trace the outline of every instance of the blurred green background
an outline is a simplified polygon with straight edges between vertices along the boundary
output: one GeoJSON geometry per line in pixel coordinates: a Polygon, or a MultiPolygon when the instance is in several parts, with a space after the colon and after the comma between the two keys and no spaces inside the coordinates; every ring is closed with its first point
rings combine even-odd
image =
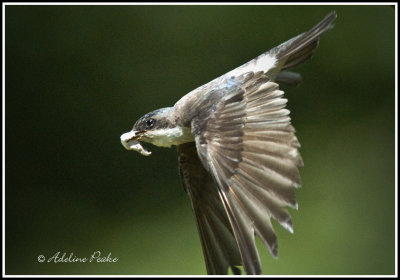
{"type": "Polygon", "coordinates": [[[303,74],[303,83],[297,88],[282,86],[289,101],[288,106],[302,146],[301,151],[305,164],[301,171],[303,187],[296,192],[299,204],[299,211],[291,210],[294,226],[293,236],[275,223],[279,244],[279,258],[275,261],[259,241],[264,274],[395,274],[395,10],[388,6],[5,6],[6,61],[5,132],[6,232],[6,274],[206,274],[201,247],[189,201],[180,184],[175,149],[149,147],[154,153],[149,157],[125,150],[120,143],[119,135],[130,130],[137,118],[152,110],[173,105],[184,94],[310,28],[333,9],[339,13],[335,28],[323,36],[314,58],[296,69],[303,74]],[[58,252],[87,258],[95,251],[118,258],[117,263],[38,263],[39,254],[49,258],[58,252]]]}

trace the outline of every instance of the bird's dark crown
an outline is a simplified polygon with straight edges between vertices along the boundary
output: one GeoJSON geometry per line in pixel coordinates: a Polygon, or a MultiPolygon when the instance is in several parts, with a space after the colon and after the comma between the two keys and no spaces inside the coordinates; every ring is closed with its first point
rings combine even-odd
{"type": "Polygon", "coordinates": [[[174,125],[170,119],[171,111],[172,113],[173,108],[169,107],[166,108],[158,109],[146,114],[137,120],[133,127],[133,130],[142,132],[150,130],[169,128],[174,127],[174,125]]]}

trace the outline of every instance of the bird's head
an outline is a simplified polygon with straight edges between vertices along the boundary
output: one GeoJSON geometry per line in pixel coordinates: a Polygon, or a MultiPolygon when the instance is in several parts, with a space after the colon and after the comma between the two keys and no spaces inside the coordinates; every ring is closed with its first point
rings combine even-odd
{"type": "Polygon", "coordinates": [[[153,111],[143,116],[137,120],[130,132],[125,133],[120,137],[122,145],[129,150],[135,150],[146,156],[151,155],[150,151],[141,145],[139,141],[147,142],[160,147],[169,147],[172,145],[177,145],[194,140],[189,128],[186,128],[179,125],[172,106],[167,108],[164,108],[153,111]]]}

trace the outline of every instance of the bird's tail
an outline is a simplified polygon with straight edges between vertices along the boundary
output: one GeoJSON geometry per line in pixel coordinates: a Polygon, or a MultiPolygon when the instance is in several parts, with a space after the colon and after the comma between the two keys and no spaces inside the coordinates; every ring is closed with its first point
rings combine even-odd
{"type": "Polygon", "coordinates": [[[279,71],[287,69],[292,68],[304,62],[310,58],[313,54],[318,44],[320,36],[326,32],[334,27],[334,21],[337,17],[336,11],[331,11],[325,18],[312,28],[308,31],[301,34],[274,48],[269,52],[270,55],[275,57],[279,63],[278,67],[279,71]]]}
{"type": "Polygon", "coordinates": [[[282,82],[291,85],[297,85],[301,80],[300,74],[288,72],[280,74],[281,71],[294,67],[308,60],[313,54],[318,45],[319,39],[322,34],[334,27],[334,21],[337,16],[336,12],[332,11],[319,23],[308,31],[301,34],[260,55],[256,58],[231,71],[223,76],[238,76],[248,72],[254,72],[263,71],[273,81],[282,82]]]}

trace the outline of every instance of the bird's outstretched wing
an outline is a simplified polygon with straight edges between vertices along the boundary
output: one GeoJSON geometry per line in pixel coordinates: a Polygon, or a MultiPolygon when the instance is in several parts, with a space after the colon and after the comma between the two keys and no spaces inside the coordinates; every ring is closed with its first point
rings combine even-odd
{"type": "MultiPolygon", "coordinates": [[[[214,89],[207,98],[199,101],[198,114],[192,121],[192,132],[195,136],[195,141],[198,155],[204,167],[213,176],[220,199],[228,217],[240,254],[243,266],[247,274],[261,274],[261,266],[254,238],[256,232],[273,256],[277,256],[277,240],[270,220],[271,216],[292,233],[292,224],[290,215],[285,207],[298,208],[295,198],[294,187],[300,186],[300,178],[298,169],[303,163],[298,151],[299,144],[290,123],[289,111],[285,107],[287,100],[283,98],[283,91],[262,72],[250,72],[238,77],[232,77],[222,86],[214,89]]],[[[204,217],[196,213],[205,253],[206,259],[210,256],[207,248],[214,248],[220,240],[217,236],[215,240],[204,240],[203,226],[207,223],[199,219],[209,219],[207,212],[204,217]]],[[[212,201],[209,180],[206,188],[195,188],[198,196],[195,207],[205,202],[208,206],[218,200],[214,197],[212,201]]],[[[192,202],[194,196],[190,191],[192,202]]]]}
{"type": "Polygon", "coordinates": [[[205,170],[198,156],[195,144],[194,142],[178,145],[179,169],[183,186],[189,197],[196,219],[197,226],[201,241],[208,274],[227,274],[229,266],[235,274],[240,274],[240,270],[236,266],[241,265],[241,260],[239,252],[228,218],[211,174],[205,170]]]}

